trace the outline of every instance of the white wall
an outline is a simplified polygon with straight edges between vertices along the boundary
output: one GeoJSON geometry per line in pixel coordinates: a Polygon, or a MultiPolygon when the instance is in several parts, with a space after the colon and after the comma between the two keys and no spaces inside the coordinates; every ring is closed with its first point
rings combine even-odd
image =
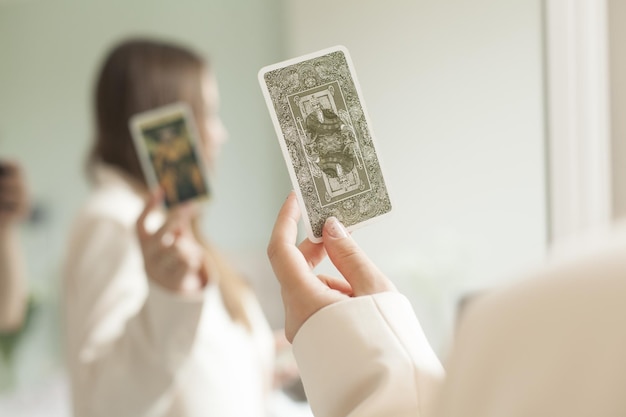
{"type": "Polygon", "coordinates": [[[224,147],[217,180],[215,202],[208,211],[207,232],[216,242],[230,252],[248,251],[264,255],[266,242],[277,210],[290,186],[256,78],[257,69],[281,58],[284,49],[281,1],[228,0],[159,2],[144,0],[73,1],[69,0],[3,0],[0,4],[0,157],[14,157],[25,165],[35,197],[49,208],[49,220],[42,228],[26,230],[37,237],[28,240],[32,276],[49,278],[56,269],[70,219],[87,192],[87,185],[83,175],[83,162],[91,137],[91,92],[96,70],[107,48],[114,42],[129,34],[153,35],[186,43],[211,59],[217,72],[222,98],[221,114],[230,134],[230,142],[224,147]]]}
{"type": "Polygon", "coordinates": [[[546,10],[547,88],[549,122],[548,131],[549,141],[550,237],[550,246],[555,249],[576,235],[609,226],[611,220],[610,141],[607,27],[606,2],[593,0],[546,0],[546,10]]]}
{"type": "Polygon", "coordinates": [[[541,2],[524,0],[430,0],[346,1],[320,0],[314,3],[301,1],[288,2],[289,48],[291,55],[298,55],[341,43],[350,50],[376,135],[379,153],[395,206],[394,216],[355,232],[354,236],[411,297],[433,339],[440,343],[452,310],[439,310],[464,287],[475,287],[507,279],[522,266],[542,258],[546,247],[546,208],[542,63],[541,2]]]}

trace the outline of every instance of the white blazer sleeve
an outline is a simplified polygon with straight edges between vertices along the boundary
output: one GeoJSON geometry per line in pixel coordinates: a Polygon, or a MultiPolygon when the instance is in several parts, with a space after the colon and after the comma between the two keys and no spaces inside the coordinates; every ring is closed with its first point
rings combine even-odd
{"type": "Polygon", "coordinates": [[[66,265],[65,300],[69,362],[72,379],[75,413],[82,417],[111,416],[122,417],[127,416],[138,417],[156,415],[170,404],[170,391],[179,369],[190,353],[203,307],[203,297],[185,298],[177,296],[155,285],[150,285],[146,296],[146,279],[142,260],[133,232],[113,220],[100,218],[85,221],[77,228],[66,265]]]}
{"type": "Polygon", "coordinates": [[[444,375],[442,366],[428,343],[408,300],[400,294],[388,292],[366,297],[358,297],[331,305],[319,311],[307,320],[296,335],[293,347],[309,402],[316,417],[421,417],[429,414],[444,375]]]}

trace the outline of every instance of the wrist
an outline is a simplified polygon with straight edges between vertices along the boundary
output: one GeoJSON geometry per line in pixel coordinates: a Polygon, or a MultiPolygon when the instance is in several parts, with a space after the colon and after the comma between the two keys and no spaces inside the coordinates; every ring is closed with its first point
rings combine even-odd
{"type": "Polygon", "coordinates": [[[180,296],[193,296],[202,292],[206,286],[206,282],[196,273],[189,273],[184,276],[179,278],[173,279],[170,277],[165,277],[160,279],[150,278],[152,282],[163,290],[180,296]]]}
{"type": "Polygon", "coordinates": [[[197,294],[202,293],[206,287],[207,281],[203,279],[202,275],[199,270],[198,272],[191,272],[186,275],[179,283],[175,291],[179,294],[185,296],[193,296],[197,294]]]}

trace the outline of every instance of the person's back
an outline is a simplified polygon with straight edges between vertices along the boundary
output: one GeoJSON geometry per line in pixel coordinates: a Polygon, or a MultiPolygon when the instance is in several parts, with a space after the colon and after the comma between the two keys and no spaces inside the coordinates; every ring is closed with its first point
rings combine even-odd
{"type": "Polygon", "coordinates": [[[447,366],[448,372],[440,403],[442,407],[439,416],[489,417],[494,416],[626,416],[626,296],[626,225],[619,225],[613,233],[601,242],[578,249],[549,263],[537,271],[534,276],[515,285],[482,297],[469,307],[460,326],[453,352],[447,366]]]}

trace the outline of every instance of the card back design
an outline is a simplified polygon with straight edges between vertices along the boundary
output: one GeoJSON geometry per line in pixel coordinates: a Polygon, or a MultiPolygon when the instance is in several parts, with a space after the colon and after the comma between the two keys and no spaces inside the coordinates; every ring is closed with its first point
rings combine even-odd
{"type": "Polygon", "coordinates": [[[259,78],[277,133],[294,187],[298,194],[309,236],[313,241],[320,241],[325,219],[333,215],[351,230],[391,211],[391,203],[375,147],[373,135],[352,64],[346,49],[342,47],[336,47],[263,68],[259,74],[259,78]]]}

